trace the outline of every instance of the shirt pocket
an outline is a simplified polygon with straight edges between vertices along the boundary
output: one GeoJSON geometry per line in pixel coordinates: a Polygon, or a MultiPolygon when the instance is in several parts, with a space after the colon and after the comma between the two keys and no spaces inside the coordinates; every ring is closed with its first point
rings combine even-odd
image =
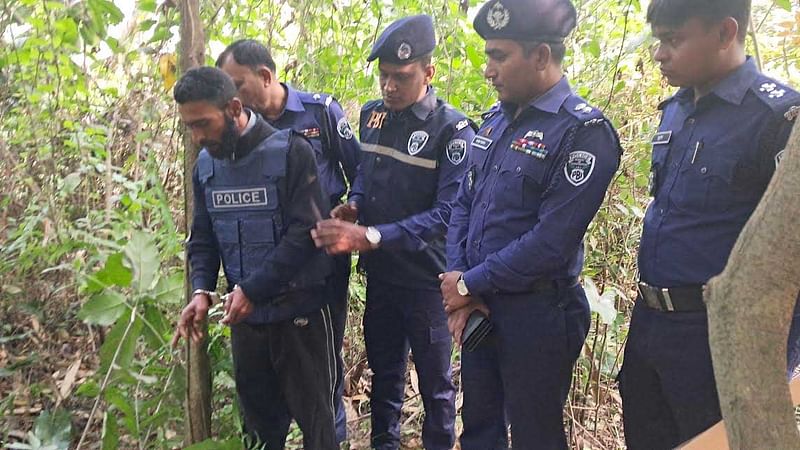
{"type": "Polygon", "coordinates": [[[252,274],[264,265],[265,260],[269,254],[274,248],[276,243],[274,221],[270,218],[244,218],[241,221],[240,231],[241,229],[242,257],[244,268],[243,273],[245,277],[252,274]]]}
{"type": "Polygon", "coordinates": [[[242,277],[241,252],[241,247],[240,245],[238,220],[234,219],[215,219],[213,222],[213,228],[218,244],[226,276],[230,279],[236,282],[240,281],[242,277]]]}
{"type": "MultiPolygon", "coordinates": [[[[734,204],[737,197],[733,184],[733,180],[737,165],[737,159],[716,155],[711,157],[696,160],[694,164],[689,161],[685,161],[680,171],[673,194],[672,199],[678,208],[694,212],[709,213],[721,213],[727,211],[734,204]]],[[[709,154],[714,152],[713,147],[706,150],[709,154]]]]}
{"type": "Polygon", "coordinates": [[[526,210],[538,209],[544,192],[546,188],[546,179],[547,165],[542,161],[529,156],[515,158],[500,168],[498,183],[498,204],[505,207],[520,208],[526,210]]]}

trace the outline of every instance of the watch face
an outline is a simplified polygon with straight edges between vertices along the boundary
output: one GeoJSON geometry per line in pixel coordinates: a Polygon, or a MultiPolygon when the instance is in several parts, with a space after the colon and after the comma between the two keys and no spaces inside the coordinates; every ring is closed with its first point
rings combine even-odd
{"type": "Polygon", "coordinates": [[[381,239],[381,235],[379,231],[376,229],[372,227],[368,227],[365,236],[368,241],[372,244],[375,245],[379,244],[381,239]]]}

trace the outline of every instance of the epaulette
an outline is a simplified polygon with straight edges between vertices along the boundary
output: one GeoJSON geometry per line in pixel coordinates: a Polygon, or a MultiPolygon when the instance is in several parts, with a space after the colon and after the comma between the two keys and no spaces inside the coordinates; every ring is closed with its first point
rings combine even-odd
{"type": "Polygon", "coordinates": [[[481,114],[481,119],[485,121],[486,120],[501,112],[501,104],[500,102],[496,102],[489,110],[481,114]]]}
{"type": "Polygon", "coordinates": [[[600,124],[606,121],[602,112],[598,109],[590,105],[584,100],[577,96],[571,96],[565,100],[564,107],[568,113],[574,117],[585,126],[590,126],[600,124]]]}
{"type": "Polygon", "coordinates": [[[762,75],[756,78],[751,88],[755,95],[773,111],[777,114],[786,115],[786,120],[792,120],[798,116],[797,108],[792,109],[800,104],[800,93],[776,80],[762,75]]]}

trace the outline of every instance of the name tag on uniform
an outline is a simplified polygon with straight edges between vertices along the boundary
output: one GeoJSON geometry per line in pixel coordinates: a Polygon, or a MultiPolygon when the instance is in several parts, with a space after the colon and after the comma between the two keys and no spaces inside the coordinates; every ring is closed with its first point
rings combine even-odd
{"type": "Polygon", "coordinates": [[[667,144],[671,141],[672,130],[668,131],[660,132],[654,135],[651,141],[651,145],[667,144]]]}
{"type": "Polygon", "coordinates": [[[211,193],[214,208],[243,208],[257,206],[267,206],[268,202],[267,197],[267,192],[266,188],[253,188],[249,189],[223,190],[215,190],[211,193]]]}
{"type": "Polygon", "coordinates": [[[487,138],[482,136],[477,135],[473,138],[472,145],[472,146],[483,150],[488,150],[493,141],[493,140],[487,138]]]}

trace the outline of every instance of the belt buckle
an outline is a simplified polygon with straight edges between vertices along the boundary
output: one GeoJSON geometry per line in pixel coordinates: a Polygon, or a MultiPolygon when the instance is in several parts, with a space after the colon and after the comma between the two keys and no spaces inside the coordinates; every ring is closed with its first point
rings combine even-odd
{"type": "Polygon", "coordinates": [[[661,309],[661,303],[658,297],[657,290],[643,282],[639,282],[638,285],[639,292],[642,297],[647,305],[651,308],[656,309],[661,309]]]}
{"type": "Polygon", "coordinates": [[[660,289],[661,294],[661,298],[663,298],[663,305],[666,311],[670,312],[674,312],[675,310],[669,291],[669,289],[665,288],[661,288],[663,289],[660,289]]]}

